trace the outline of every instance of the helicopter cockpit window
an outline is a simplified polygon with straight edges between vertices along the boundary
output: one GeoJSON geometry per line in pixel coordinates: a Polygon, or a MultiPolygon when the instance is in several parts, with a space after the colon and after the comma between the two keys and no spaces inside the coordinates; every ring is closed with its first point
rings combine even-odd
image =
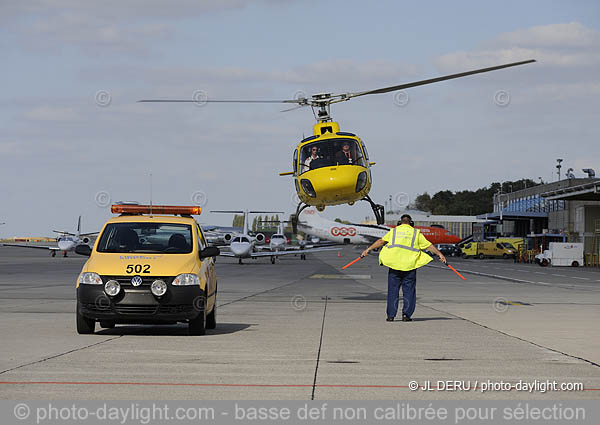
{"type": "Polygon", "coordinates": [[[293,161],[293,170],[295,176],[298,172],[297,167],[298,151],[297,148],[294,152],[293,161]]]}
{"type": "Polygon", "coordinates": [[[310,143],[301,149],[300,160],[301,169],[300,173],[319,168],[324,167],[342,165],[356,165],[365,167],[365,160],[363,156],[362,151],[357,141],[353,139],[343,138],[338,139],[329,139],[319,142],[310,143]]]}

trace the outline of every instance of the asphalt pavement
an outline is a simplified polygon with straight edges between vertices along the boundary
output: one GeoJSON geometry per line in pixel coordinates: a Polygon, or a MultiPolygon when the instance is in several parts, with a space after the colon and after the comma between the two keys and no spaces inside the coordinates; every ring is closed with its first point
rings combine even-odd
{"type": "Polygon", "coordinates": [[[268,259],[248,260],[240,266],[235,259],[218,258],[218,327],[201,337],[188,337],[186,325],[158,326],[123,325],[91,335],[77,335],[75,328],[75,280],[86,258],[76,256],[51,258],[45,251],[0,247],[0,395],[2,399],[438,399],[600,399],[600,273],[598,269],[546,268],[504,260],[450,260],[467,280],[462,280],[438,261],[418,271],[418,303],[413,322],[385,322],[387,272],[372,255],[342,272],[340,267],[359,255],[357,247],[344,247],[341,253],[325,252],[307,256],[306,262],[295,256],[280,259],[273,266],[268,259]],[[483,387],[492,383],[521,383],[556,381],[558,385],[583,384],[584,390],[526,391],[508,390],[483,391],[483,387]],[[469,390],[448,390],[448,381],[471,386],[469,390]],[[411,390],[414,380],[420,388],[411,390]]]}

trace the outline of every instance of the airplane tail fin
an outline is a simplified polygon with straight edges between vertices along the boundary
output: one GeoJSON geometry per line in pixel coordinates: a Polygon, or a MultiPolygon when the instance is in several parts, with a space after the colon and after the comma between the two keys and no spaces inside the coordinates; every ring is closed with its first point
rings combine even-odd
{"type": "Polygon", "coordinates": [[[79,237],[81,230],[81,214],[78,218],[77,230],[77,234],[79,237]]]}
{"type": "Polygon", "coordinates": [[[316,208],[310,207],[305,209],[300,213],[299,218],[299,222],[306,225],[313,226],[319,224],[323,224],[330,221],[322,217],[321,217],[316,208]]]}

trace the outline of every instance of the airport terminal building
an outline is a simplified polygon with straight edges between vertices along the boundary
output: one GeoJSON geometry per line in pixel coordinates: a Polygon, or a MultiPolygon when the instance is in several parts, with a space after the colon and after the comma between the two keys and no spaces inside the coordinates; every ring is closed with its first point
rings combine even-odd
{"type": "Polygon", "coordinates": [[[494,195],[494,211],[477,217],[486,220],[495,220],[499,223],[498,232],[503,236],[511,236],[522,237],[538,235],[561,235],[569,242],[584,242],[584,253],[599,253],[600,226],[600,179],[594,178],[573,178],[540,185],[510,193],[498,193],[494,195]]]}

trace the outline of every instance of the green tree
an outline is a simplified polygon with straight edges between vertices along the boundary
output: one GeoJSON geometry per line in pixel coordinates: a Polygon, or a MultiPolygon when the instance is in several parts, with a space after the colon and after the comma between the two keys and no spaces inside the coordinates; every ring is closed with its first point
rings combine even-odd
{"type": "Polygon", "coordinates": [[[493,211],[493,195],[501,190],[504,193],[513,192],[535,186],[540,184],[530,179],[521,179],[516,181],[494,182],[487,186],[474,191],[466,190],[455,192],[447,190],[437,192],[432,197],[426,192],[416,197],[415,201],[415,205],[418,209],[438,215],[478,215],[493,211]]]}
{"type": "Polygon", "coordinates": [[[430,202],[431,204],[431,196],[426,192],[417,196],[415,199],[415,207],[420,210],[429,212],[431,207],[430,202]]]}

